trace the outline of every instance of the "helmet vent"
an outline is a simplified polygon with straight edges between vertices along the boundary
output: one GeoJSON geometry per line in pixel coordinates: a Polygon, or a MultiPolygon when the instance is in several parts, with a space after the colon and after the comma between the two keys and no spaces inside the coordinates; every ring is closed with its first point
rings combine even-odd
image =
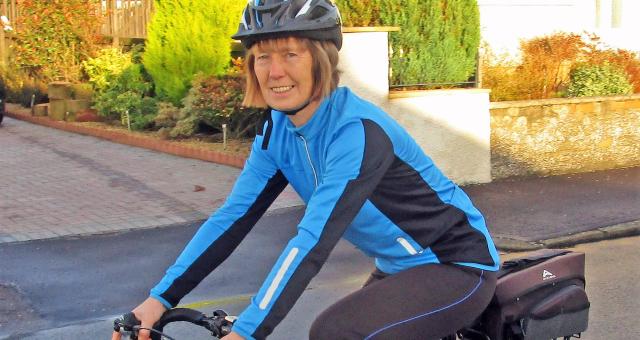
{"type": "Polygon", "coordinates": [[[298,10],[296,15],[294,16],[297,17],[306,14],[310,8],[310,7],[312,0],[307,0],[302,7],[298,10]]]}
{"type": "Polygon", "coordinates": [[[251,28],[251,16],[249,12],[249,10],[245,9],[242,16],[241,20],[241,24],[244,26],[245,30],[250,30],[251,28]]]}
{"type": "Polygon", "coordinates": [[[322,7],[315,7],[311,12],[308,17],[312,20],[314,20],[320,18],[324,16],[328,13],[328,10],[322,7]]]}

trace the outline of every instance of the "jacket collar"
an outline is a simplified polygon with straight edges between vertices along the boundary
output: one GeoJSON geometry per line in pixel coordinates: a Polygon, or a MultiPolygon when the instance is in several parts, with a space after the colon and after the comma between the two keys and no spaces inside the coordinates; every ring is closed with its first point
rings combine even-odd
{"type": "MultiPolygon", "coordinates": [[[[304,125],[297,127],[288,119],[285,119],[286,123],[286,127],[288,131],[297,135],[302,136],[306,139],[311,139],[328,126],[332,112],[332,103],[339,90],[335,90],[331,95],[323,100],[309,120],[304,125]]],[[[285,115],[281,111],[273,110],[273,112],[280,115],[285,115]]]]}

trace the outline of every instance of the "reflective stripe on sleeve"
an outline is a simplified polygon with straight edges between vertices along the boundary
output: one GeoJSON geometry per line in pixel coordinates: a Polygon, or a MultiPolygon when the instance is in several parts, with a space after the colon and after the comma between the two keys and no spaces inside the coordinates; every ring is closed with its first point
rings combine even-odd
{"type": "Polygon", "coordinates": [[[291,250],[285,259],[282,265],[278,271],[274,279],[268,289],[265,295],[259,304],[259,308],[263,310],[269,305],[277,288],[284,277],[285,274],[295,258],[299,251],[299,248],[292,248],[291,250]]]}

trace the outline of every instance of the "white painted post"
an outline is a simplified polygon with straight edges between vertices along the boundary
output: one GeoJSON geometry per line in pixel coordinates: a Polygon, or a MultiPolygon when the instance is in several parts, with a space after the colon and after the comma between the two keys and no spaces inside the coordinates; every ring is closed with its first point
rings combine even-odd
{"type": "Polygon", "coordinates": [[[222,124],[223,134],[223,149],[225,149],[226,151],[227,145],[227,124],[222,124]]]}

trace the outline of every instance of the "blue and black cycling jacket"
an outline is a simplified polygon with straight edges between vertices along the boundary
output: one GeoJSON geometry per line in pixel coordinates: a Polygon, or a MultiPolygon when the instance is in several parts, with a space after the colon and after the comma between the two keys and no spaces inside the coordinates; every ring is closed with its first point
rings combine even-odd
{"type": "Polygon", "coordinates": [[[245,166],[225,204],[206,221],[158,285],[151,290],[151,295],[169,306],[174,306],[206,276],[228,257],[285,187],[290,183],[306,204],[305,214],[298,226],[297,233],[289,242],[251,303],[234,324],[233,330],[247,338],[264,339],[287,314],[312,278],[316,275],[338,241],[343,237],[369,256],[374,257],[377,268],[391,274],[422,264],[433,263],[453,263],[493,271],[498,269],[499,257],[481,214],[462,190],[446,178],[402,127],[376,106],[358,97],[347,88],[340,87],[324,100],[310,120],[302,127],[295,127],[283,113],[274,110],[261,135],[257,136],[245,166]]]}

